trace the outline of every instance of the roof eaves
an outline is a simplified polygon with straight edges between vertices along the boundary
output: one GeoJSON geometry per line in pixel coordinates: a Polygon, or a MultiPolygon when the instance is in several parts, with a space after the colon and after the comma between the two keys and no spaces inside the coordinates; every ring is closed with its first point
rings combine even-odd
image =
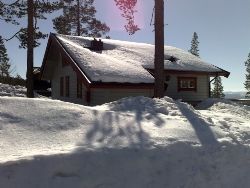
{"type": "Polygon", "coordinates": [[[125,83],[117,82],[92,82],[91,88],[113,88],[111,87],[116,88],[138,88],[149,89],[153,89],[154,87],[154,83],[133,83],[123,82],[125,83]]]}
{"type": "Polygon", "coordinates": [[[52,41],[52,36],[51,38],[52,34],[51,36],[52,33],[50,33],[50,34],[46,48],[42,63],[41,69],[40,70],[41,74],[40,75],[40,79],[43,77],[44,69],[46,62],[47,57],[48,55],[49,49],[51,45],[52,41]]]}
{"type": "Polygon", "coordinates": [[[221,72],[218,72],[223,74],[221,75],[225,77],[228,78],[230,74],[231,73],[227,71],[218,67],[214,65],[215,67],[221,70],[221,72]]]}
{"type": "Polygon", "coordinates": [[[66,49],[62,43],[57,37],[54,33],[51,33],[51,34],[55,39],[60,46],[67,55],[71,60],[74,64],[75,66],[82,75],[86,80],[88,83],[88,84],[92,84],[91,83],[90,77],[89,79],[88,77],[85,73],[80,67],[77,62],[70,54],[67,49],[66,49]]]}
{"type": "MultiPolygon", "coordinates": [[[[204,75],[219,76],[226,76],[224,77],[228,78],[230,74],[230,72],[228,72],[222,69],[218,68],[219,69],[222,71],[198,71],[188,70],[184,70],[168,69],[164,69],[165,72],[171,74],[200,74],[204,75]]],[[[151,75],[155,75],[152,73],[154,73],[154,69],[147,68],[146,70],[148,70],[151,75]]]]}

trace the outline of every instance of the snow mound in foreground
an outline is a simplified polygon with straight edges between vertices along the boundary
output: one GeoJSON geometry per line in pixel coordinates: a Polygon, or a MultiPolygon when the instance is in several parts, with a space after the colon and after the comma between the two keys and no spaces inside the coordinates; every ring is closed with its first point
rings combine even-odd
{"type": "Polygon", "coordinates": [[[133,187],[139,188],[150,187],[164,188],[169,187],[177,187],[190,188],[197,187],[208,188],[213,187],[217,188],[222,187],[233,188],[237,187],[246,188],[250,186],[250,180],[247,176],[250,172],[249,160],[250,152],[250,128],[249,121],[244,113],[249,112],[245,109],[239,111],[240,115],[235,114],[228,105],[219,103],[206,110],[199,111],[187,104],[167,98],[161,99],[153,99],[142,97],[128,98],[96,107],[87,107],[64,102],[45,99],[31,99],[12,97],[0,97],[0,187],[13,188],[19,187],[32,188],[66,188],[71,187],[80,188],[85,187],[92,188],[101,187],[105,188],[116,187],[122,188],[133,187]]]}
{"type": "Polygon", "coordinates": [[[225,113],[233,114],[236,116],[241,116],[244,118],[250,119],[250,107],[248,106],[236,103],[229,100],[223,99],[215,99],[212,98],[205,100],[200,103],[196,106],[196,109],[204,110],[206,109],[212,111],[216,111],[221,113],[225,113]]]}
{"type": "Polygon", "coordinates": [[[231,101],[226,99],[213,98],[209,98],[199,103],[196,107],[196,109],[203,110],[207,109],[216,104],[217,103],[232,104],[236,104],[231,101]]]}
{"type": "MultiPolygon", "coordinates": [[[[220,111],[222,113],[226,113],[235,114],[235,116],[243,116],[241,117],[246,118],[250,120],[250,107],[248,106],[243,105],[235,103],[229,103],[220,102],[216,103],[208,109],[212,111],[214,110],[215,111],[220,111]]],[[[250,125],[250,122],[249,123],[250,125]]]]}
{"type": "Polygon", "coordinates": [[[181,115],[181,114],[175,101],[169,97],[165,97],[161,99],[154,98],[154,99],[146,97],[138,96],[140,97],[131,97],[120,99],[120,100],[104,104],[102,107],[112,111],[121,112],[126,112],[137,113],[146,114],[150,113],[151,114],[155,114],[160,113],[166,115],[181,115]]]}

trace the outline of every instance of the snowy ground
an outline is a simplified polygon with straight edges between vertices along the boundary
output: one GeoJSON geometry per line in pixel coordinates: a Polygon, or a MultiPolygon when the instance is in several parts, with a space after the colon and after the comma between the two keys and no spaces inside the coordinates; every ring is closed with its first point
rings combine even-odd
{"type": "Polygon", "coordinates": [[[12,96],[25,97],[26,95],[26,88],[21,86],[16,85],[18,86],[16,86],[5,84],[0,83],[0,96],[12,96]]]}
{"type": "Polygon", "coordinates": [[[232,188],[239,187],[243,188],[250,187],[250,181],[248,177],[250,172],[250,107],[242,106],[226,101],[220,101],[208,100],[199,105],[200,110],[196,110],[192,107],[184,103],[174,101],[170,98],[158,99],[151,99],[143,97],[128,98],[100,106],[88,107],[47,99],[31,99],[12,97],[0,97],[0,187],[7,188],[51,188],[85,187],[92,188],[128,187],[133,188],[151,187],[164,188],[201,188],[218,188],[223,187],[232,188]]]}

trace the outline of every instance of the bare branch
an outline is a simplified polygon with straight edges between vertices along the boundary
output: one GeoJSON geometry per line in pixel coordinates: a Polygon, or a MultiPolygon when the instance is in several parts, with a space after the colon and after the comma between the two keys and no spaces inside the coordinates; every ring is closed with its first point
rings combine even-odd
{"type": "Polygon", "coordinates": [[[19,31],[14,34],[14,35],[7,39],[3,39],[6,41],[8,41],[14,38],[14,37],[18,37],[17,36],[22,30],[21,28],[19,31]]]}
{"type": "Polygon", "coordinates": [[[16,1],[10,4],[3,4],[4,7],[5,5],[8,6],[12,6],[18,3],[20,0],[16,0],[16,1]]]}
{"type": "Polygon", "coordinates": [[[154,6],[151,17],[150,26],[155,25],[153,22],[155,9],[155,6],[154,6]]]}

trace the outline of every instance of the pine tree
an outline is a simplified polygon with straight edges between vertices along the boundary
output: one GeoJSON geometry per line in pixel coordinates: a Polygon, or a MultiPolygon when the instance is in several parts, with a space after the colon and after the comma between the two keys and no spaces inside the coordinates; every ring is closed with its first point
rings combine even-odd
{"type": "Polygon", "coordinates": [[[10,77],[13,70],[11,70],[11,64],[10,64],[7,52],[7,48],[6,50],[2,36],[0,36],[0,80],[3,84],[4,83],[10,84],[11,77],[10,77]]]}
{"type": "Polygon", "coordinates": [[[60,34],[83,36],[101,37],[102,36],[109,32],[110,28],[104,23],[103,23],[95,18],[96,10],[93,4],[95,0],[64,0],[63,3],[63,14],[57,18],[53,19],[54,29],[60,34]]]}
{"type": "Polygon", "coordinates": [[[27,37],[27,46],[27,84],[26,83],[27,89],[27,97],[32,98],[34,97],[34,91],[33,93],[34,87],[33,71],[34,51],[34,40],[35,42],[34,35],[35,35],[34,18],[35,13],[34,10],[34,1],[32,0],[28,0],[27,7],[28,20],[27,37]]]}
{"type": "Polygon", "coordinates": [[[247,74],[246,72],[246,79],[244,84],[245,86],[245,90],[246,88],[247,92],[245,96],[245,98],[250,98],[250,54],[249,52],[248,58],[245,62],[246,70],[247,74]]]}
{"type": "Polygon", "coordinates": [[[16,24],[17,26],[18,22],[14,19],[14,15],[18,14],[17,13],[17,9],[14,9],[10,6],[16,3],[15,2],[9,5],[4,3],[5,2],[0,1],[0,20],[4,20],[6,22],[11,22],[12,24],[16,24]]]}
{"type": "Polygon", "coordinates": [[[154,74],[155,80],[154,97],[160,98],[164,97],[164,80],[165,82],[164,73],[164,0],[155,0],[155,48],[154,67],[155,67],[154,74]]]}
{"type": "Polygon", "coordinates": [[[34,59],[33,55],[34,47],[38,46],[40,44],[37,40],[41,38],[45,38],[47,35],[39,31],[39,27],[37,25],[37,20],[40,19],[46,19],[45,14],[51,13],[59,8],[60,3],[56,1],[51,2],[53,1],[38,0],[34,1],[35,0],[17,0],[13,3],[8,5],[3,6],[8,8],[6,9],[11,11],[17,18],[21,18],[27,16],[28,16],[28,27],[26,28],[22,28],[9,39],[16,37],[20,40],[21,44],[20,43],[20,47],[25,48],[27,48],[27,97],[34,97],[33,90],[33,59],[34,59]]]}
{"type": "Polygon", "coordinates": [[[194,55],[199,57],[199,53],[198,44],[199,46],[198,36],[196,32],[194,32],[193,37],[191,43],[191,47],[189,51],[190,53],[194,55]]]}
{"type": "Polygon", "coordinates": [[[211,93],[211,97],[214,98],[224,98],[225,96],[223,92],[223,88],[221,78],[220,76],[216,77],[215,78],[215,79],[213,83],[213,87],[214,86],[212,91],[211,93]]]}
{"type": "Polygon", "coordinates": [[[3,77],[10,77],[10,73],[11,73],[10,69],[11,65],[9,62],[8,54],[7,53],[7,49],[5,47],[4,42],[2,36],[0,36],[0,76],[3,77]]]}
{"type": "MultiPolygon", "coordinates": [[[[17,0],[16,2],[8,6],[9,8],[17,18],[20,18],[28,16],[32,10],[33,14],[32,16],[33,22],[32,26],[34,31],[33,35],[34,39],[33,43],[33,47],[36,47],[40,45],[39,40],[40,39],[44,39],[49,35],[46,33],[44,33],[40,31],[40,29],[37,24],[39,19],[40,20],[44,20],[48,19],[44,16],[55,11],[59,9],[61,4],[58,0],[51,1],[37,0],[36,1],[32,0],[32,2],[28,0],[24,0],[20,1],[17,0]],[[30,2],[32,6],[32,9],[28,7],[30,2]]],[[[19,39],[20,43],[19,47],[21,48],[25,48],[26,50],[28,43],[28,27],[24,27],[26,28],[22,28],[9,39],[11,39],[15,37],[19,39]]]]}
{"type": "Polygon", "coordinates": [[[7,48],[6,50],[2,36],[0,36],[0,64],[2,64],[4,62],[8,62],[9,60],[7,52],[7,48]]]}
{"type": "Polygon", "coordinates": [[[0,73],[2,77],[4,77],[9,78],[11,75],[11,71],[12,73],[11,68],[11,64],[7,61],[5,61],[1,63],[0,66],[0,73]]]}

